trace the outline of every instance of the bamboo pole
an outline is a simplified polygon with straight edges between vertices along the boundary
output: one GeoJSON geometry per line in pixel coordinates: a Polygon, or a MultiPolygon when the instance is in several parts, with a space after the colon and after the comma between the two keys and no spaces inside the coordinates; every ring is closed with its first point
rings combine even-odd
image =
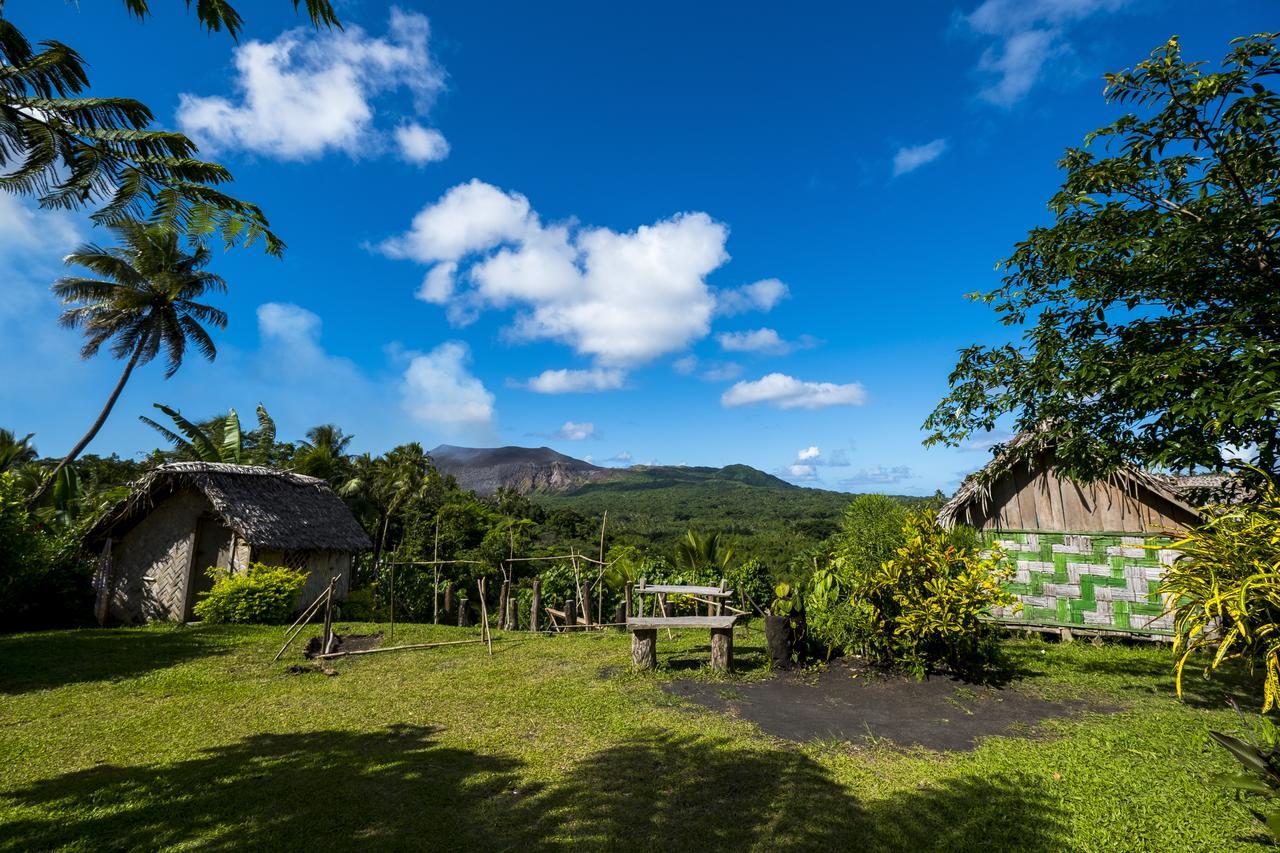
{"type": "Polygon", "coordinates": [[[304,613],[286,632],[286,641],[272,661],[278,661],[283,654],[305,627],[306,623],[312,618],[325,598],[337,578],[330,580],[330,585],[325,592],[320,594],[304,613]]]}
{"type": "Polygon", "coordinates": [[[351,656],[403,650],[410,650],[483,643],[485,639],[475,639],[415,644],[411,644],[362,650],[340,651],[315,656],[315,659],[327,659],[345,656],[351,656]]]}
{"type": "Polygon", "coordinates": [[[439,624],[439,606],[440,602],[439,579],[440,566],[438,560],[439,524],[439,518],[437,518],[435,524],[435,529],[433,551],[433,597],[433,624],[439,624]]]}
{"type": "Polygon", "coordinates": [[[479,600],[481,611],[481,619],[483,639],[488,642],[488,650],[491,657],[492,655],[492,639],[489,628],[487,612],[487,607],[485,601],[485,583],[483,578],[477,579],[477,583],[479,591],[479,600]]]}

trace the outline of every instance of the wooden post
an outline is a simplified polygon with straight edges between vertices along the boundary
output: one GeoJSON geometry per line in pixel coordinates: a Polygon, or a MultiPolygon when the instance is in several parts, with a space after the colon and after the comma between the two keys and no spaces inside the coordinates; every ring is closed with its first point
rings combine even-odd
{"type": "Polygon", "coordinates": [[[711,670],[718,672],[727,672],[731,669],[733,657],[732,651],[733,635],[733,628],[724,629],[711,629],[711,670]]]}
{"type": "Polygon", "coordinates": [[[633,584],[627,583],[624,587],[624,621],[632,616],[633,612],[633,584]]]}
{"type": "Polygon", "coordinates": [[[540,620],[541,598],[540,580],[534,579],[532,587],[532,602],[530,620],[530,631],[536,633],[540,627],[540,620]]]}
{"type": "Polygon", "coordinates": [[[470,627],[469,601],[465,595],[459,598],[458,607],[457,620],[458,627],[470,627]]]}
{"type": "Polygon", "coordinates": [[[566,630],[571,630],[577,626],[577,614],[574,599],[570,598],[565,601],[564,609],[566,622],[566,630]]]}
{"type": "Polygon", "coordinates": [[[656,649],[656,629],[641,629],[632,631],[632,659],[635,666],[641,669],[655,669],[657,664],[656,649]]]}
{"type": "Polygon", "coordinates": [[[510,581],[505,580],[501,583],[498,605],[498,612],[499,626],[500,630],[504,630],[508,629],[507,617],[508,611],[507,603],[509,599],[511,586],[510,581]]]}
{"type": "Polygon", "coordinates": [[[592,624],[591,611],[592,594],[593,590],[592,586],[589,582],[585,588],[583,597],[581,601],[581,613],[585,626],[588,627],[592,624]]]}
{"type": "MultiPolygon", "coordinates": [[[[717,603],[714,615],[719,616],[724,615],[725,600],[723,596],[717,599],[717,603]]],[[[722,577],[719,588],[722,593],[726,591],[727,587],[727,579],[723,578],[722,577]]]]}
{"type": "Polygon", "coordinates": [[[332,578],[326,596],[326,603],[324,609],[324,617],[323,628],[321,638],[321,650],[322,654],[327,654],[333,651],[332,647],[333,643],[332,624],[333,584],[332,578]]]}
{"type": "Polygon", "coordinates": [[[438,552],[439,526],[439,518],[437,518],[435,524],[435,531],[433,551],[433,624],[439,624],[439,607],[440,603],[439,574],[440,566],[438,552]]]}
{"type": "Polygon", "coordinates": [[[619,602],[614,612],[612,621],[615,625],[615,629],[619,631],[624,630],[626,621],[626,606],[625,602],[619,602]]]}
{"type": "Polygon", "coordinates": [[[446,584],[444,596],[444,607],[446,620],[455,614],[454,604],[455,594],[454,585],[451,581],[446,584]]]}
{"type": "Polygon", "coordinates": [[[512,631],[517,630],[518,624],[517,602],[515,596],[510,596],[507,600],[506,630],[512,631]]]}

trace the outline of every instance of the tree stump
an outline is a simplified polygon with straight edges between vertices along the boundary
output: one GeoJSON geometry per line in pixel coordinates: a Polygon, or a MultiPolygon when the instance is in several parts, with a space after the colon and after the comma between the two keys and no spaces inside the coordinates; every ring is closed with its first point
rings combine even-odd
{"type": "Polygon", "coordinates": [[[656,647],[657,629],[639,629],[632,631],[632,659],[635,666],[641,669],[655,669],[657,664],[656,647]]]}
{"type": "Polygon", "coordinates": [[[540,620],[541,598],[540,580],[535,579],[532,584],[532,601],[530,621],[530,631],[537,633],[540,627],[540,620]]]}
{"type": "Polygon", "coordinates": [[[577,626],[577,615],[575,601],[571,598],[565,600],[564,609],[566,626],[566,630],[571,630],[577,626]]]}
{"type": "Polygon", "coordinates": [[[518,621],[517,608],[517,602],[515,596],[508,596],[507,603],[506,630],[516,630],[518,621]]]}
{"type": "Polygon", "coordinates": [[[469,609],[469,600],[465,596],[460,598],[458,605],[458,627],[470,627],[471,623],[469,609]]]}
{"type": "Polygon", "coordinates": [[[728,672],[732,667],[733,628],[725,629],[711,629],[711,655],[710,662],[712,670],[718,672],[728,672]]]}

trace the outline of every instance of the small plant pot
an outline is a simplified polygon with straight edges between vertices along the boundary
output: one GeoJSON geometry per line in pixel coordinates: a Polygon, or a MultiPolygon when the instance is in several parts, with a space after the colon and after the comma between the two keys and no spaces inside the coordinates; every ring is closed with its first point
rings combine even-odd
{"type": "Polygon", "coordinates": [[[772,665],[775,669],[789,669],[792,665],[793,632],[790,617],[768,614],[764,618],[765,635],[772,665]]]}

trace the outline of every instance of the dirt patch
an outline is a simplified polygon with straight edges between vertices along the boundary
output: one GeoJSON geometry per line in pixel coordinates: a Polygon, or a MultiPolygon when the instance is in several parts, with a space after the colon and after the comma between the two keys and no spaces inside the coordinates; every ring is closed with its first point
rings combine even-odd
{"type": "Polygon", "coordinates": [[[1080,701],[1051,702],[1017,688],[982,687],[937,676],[923,682],[866,669],[849,660],[836,661],[819,674],[784,673],[762,682],[725,684],[683,680],[663,684],[665,692],[754,723],[768,734],[795,741],[886,739],[902,747],[918,746],[941,751],[973,750],[982,736],[1028,734],[1038,722],[1091,710],[1112,710],[1080,701]]]}
{"type": "MultiPolygon", "coordinates": [[[[335,641],[332,652],[344,652],[361,651],[379,647],[383,639],[383,634],[379,632],[374,634],[362,635],[334,635],[335,641]]],[[[322,637],[318,635],[309,639],[304,650],[304,656],[309,659],[316,658],[321,652],[322,637]]]]}

